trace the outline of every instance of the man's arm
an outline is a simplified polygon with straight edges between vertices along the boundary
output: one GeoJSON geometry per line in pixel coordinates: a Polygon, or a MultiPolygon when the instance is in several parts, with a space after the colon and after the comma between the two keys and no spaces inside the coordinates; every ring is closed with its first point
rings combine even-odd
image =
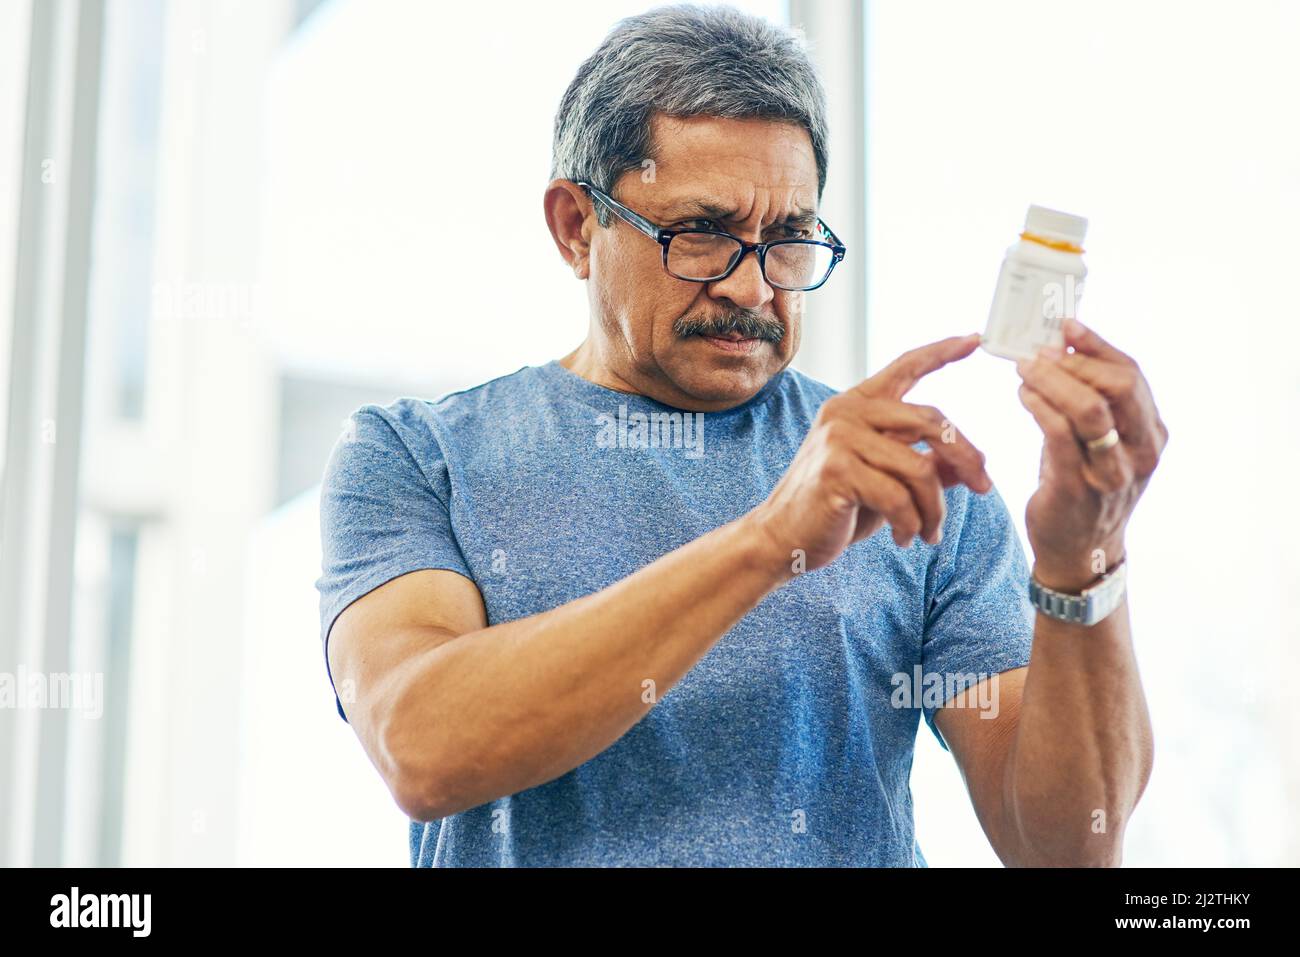
{"type": "MultiPolygon", "coordinates": [[[[1127,601],[1090,627],[1037,614],[1030,665],[1017,678],[1004,674],[999,690],[1000,716],[988,722],[969,709],[942,709],[934,718],[963,770],[981,822],[1003,862],[1032,865],[1118,865],[1124,828],[1149,779],[1153,761],[1153,735],[1130,636],[1127,601]]],[[[1016,366],[1023,379],[1019,396],[1045,435],[1039,486],[1026,509],[1026,527],[1035,556],[1034,576],[1048,588],[1078,595],[1103,570],[1114,568],[1124,558],[1126,525],[1168,442],[1168,433],[1137,362],[1076,321],[1068,319],[1063,330],[1072,352],[1051,351],[1016,366]]]]}
{"type": "Polygon", "coordinates": [[[326,647],[336,687],[348,683],[345,713],[403,811],[415,819],[434,820],[552,780],[606,749],[629,729],[752,607],[792,575],[797,551],[801,567],[814,571],[889,522],[896,543],[906,548],[918,534],[936,542],[944,519],[944,487],[960,482],[982,493],[992,488],[982,457],[937,409],[903,403],[900,398],[924,375],[972,352],[976,337],[953,337],[909,352],[864,383],[826,402],[786,473],[765,503],[741,518],[673,551],[625,579],[592,595],[524,619],[488,626],[480,594],[470,580],[446,571],[411,572],[354,601],[334,622],[326,647]],[[924,438],[932,455],[909,447],[924,438]]]}
{"type": "Polygon", "coordinates": [[[1153,755],[1151,725],[1130,638],[1127,602],[1091,628],[1037,614],[1030,665],[997,675],[997,718],[987,719],[979,709],[945,707],[936,712],[935,721],[960,768],[981,825],[999,858],[1008,866],[1117,866],[1120,862],[1124,829],[1150,777],[1153,755]]]}
{"type": "Polygon", "coordinates": [[[778,584],[789,563],[774,562],[771,546],[752,522],[739,521],[713,531],[608,588],[542,614],[489,627],[477,586],[455,572],[427,570],[401,576],[354,602],[336,619],[328,643],[330,666],[336,685],[347,680],[356,700],[344,708],[353,727],[402,809],[416,820],[434,820],[552,780],[606,749],[636,723],[704,654],[712,644],[778,584]]]}

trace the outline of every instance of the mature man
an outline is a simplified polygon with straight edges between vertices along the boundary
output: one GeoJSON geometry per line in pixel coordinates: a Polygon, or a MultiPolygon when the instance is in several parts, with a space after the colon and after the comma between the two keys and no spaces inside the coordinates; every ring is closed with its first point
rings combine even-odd
{"type": "Polygon", "coordinates": [[[1167,439],[1139,367],[1090,331],[1071,325],[1072,353],[1021,364],[1021,399],[1045,434],[1040,486],[1026,511],[1036,585],[1066,595],[1037,613],[1028,598],[1031,570],[981,455],[938,410],[902,401],[917,379],[973,352],[978,336],[955,337],[918,348],[842,394],[788,368],[798,348],[804,296],[828,279],[844,248],[816,213],[827,169],[824,93],[796,36],[733,10],[667,7],[622,22],[579,70],[559,107],[545,217],[561,256],[590,293],[590,334],[567,356],[431,402],[411,399],[360,409],[329,463],[323,491],[322,638],[340,709],[411,823],[413,865],[925,865],[914,835],[909,779],[919,711],[959,763],[987,838],[1006,864],[1118,864],[1125,825],[1151,773],[1152,736],[1122,602],[1096,622],[1067,621],[1059,609],[1099,579],[1114,597],[1126,523],[1167,439]]]}

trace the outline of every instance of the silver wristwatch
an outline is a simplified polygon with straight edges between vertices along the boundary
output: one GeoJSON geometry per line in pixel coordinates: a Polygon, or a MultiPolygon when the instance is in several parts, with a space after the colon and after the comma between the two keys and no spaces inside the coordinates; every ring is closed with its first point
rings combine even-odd
{"type": "Polygon", "coordinates": [[[1077,595],[1055,591],[1039,584],[1031,574],[1029,582],[1029,601],[1039,612],[1063,621],[1090,626],[1104,619],[1119,606],[1126,593],[1126,557],[1098,581],[1077,595]]]}

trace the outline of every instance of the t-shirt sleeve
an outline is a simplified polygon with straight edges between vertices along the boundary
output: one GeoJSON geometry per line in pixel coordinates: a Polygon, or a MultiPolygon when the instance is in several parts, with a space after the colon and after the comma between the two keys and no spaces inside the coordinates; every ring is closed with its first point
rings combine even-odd
{"type": "Polygon", "coordinates": [[[328,668],[328,637],[336,617],[351,603],[394,578],[420,569],[445,569],[472,578],[454,533],[449,511],[450,488],[445,463],[431,432],[419,445],[418,459],[401,435],[412,434],[412,427],[394,415],[390,408],[366,406],[353,413],[332,452],[323,477],[320,501],[322,573],[316,584],[320,594],[321,640],[326,657],[326,668],[340,716],[347,720],[339,690],[328,668]]]}
{"type": "Polygon", "coordinates": [[[945,701],[989,676],[1028,665],[1033,636],[1034,614],[1027,592],[1029,569],[1017,530],[996,488],[982,495],[957,485],[962,514],[958,532],[954,537],[948,527],[932,572],[933,589],[928,599],[922,646],[923,716],[943,748],[949,750],[934,722],[938,699],[945,701]]]}

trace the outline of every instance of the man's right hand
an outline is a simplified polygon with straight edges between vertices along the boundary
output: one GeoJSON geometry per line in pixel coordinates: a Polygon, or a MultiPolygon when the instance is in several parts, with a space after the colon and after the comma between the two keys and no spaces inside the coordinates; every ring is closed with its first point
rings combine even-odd
{"type": "Polygon", "coordinates": [[[749,515],[785,558],[802,553],[805,571],[831,563],[846,547],[871,535],[888,521],[897,545],[908,548],[916,534],[931,543],[939,542],[945,514],[944,488],[961,483],[982,495],[993,487],[982,455],[936,408],[903,402],[902,397],[925,375],[973,353],[979,342],[979,334],[947,338],[909,351],[863,382],[827,400],[787,471],[766,501],[749,515]],[[909,446],[924,439],[932,452],[920,453],[909,446]]]}

